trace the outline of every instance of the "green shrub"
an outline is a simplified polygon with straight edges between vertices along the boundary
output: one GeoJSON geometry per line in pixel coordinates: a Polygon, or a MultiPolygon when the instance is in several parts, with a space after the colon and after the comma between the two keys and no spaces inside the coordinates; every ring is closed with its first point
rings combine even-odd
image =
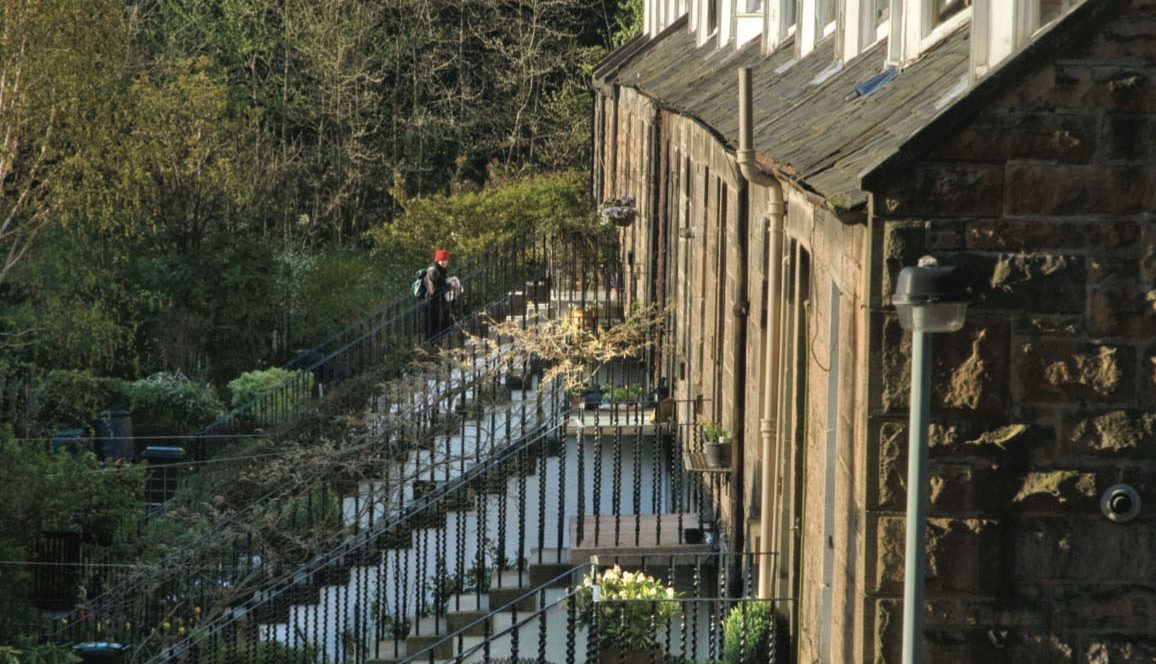
{"type": "Polygon", "coordinates": [[[37,377],[35,388],[35,426],[44,434],[66,426],[82,426],[88,428],[98,418],[100,413],[123,399],[126,384],[118,379],[99,376],[87,370],[53,370],[37,377]]]}
{"type": "Polygon", "coordinates": [[[193,382],[180,373],[161,372],[128,384],[126,392],[131,405],[135,430],[148,433],[181,434],[195,431],[211,422],[223,412],[223,405],[211,385],[193,382]]]}
{"type": "Polygon", "coordinates": [[[315,377],[310,373],[297,372],[276,368],[246,372],[228,383],[231,407],[237,408],[269,394],[269,399],[256,401],[252,406],[251,413],[259,422],[268,422],[276,412],[292,412],[295,405],[311,397],[315,377]]]}
{"type": "Polygon", "coordinates": [[[769,661],[773,620],[773,608],[771,602],[759,601],[744,601],[735,605],[728,614],[724,622],[724,640],[723,661],[729,664],[743,664],[769,661]]]}

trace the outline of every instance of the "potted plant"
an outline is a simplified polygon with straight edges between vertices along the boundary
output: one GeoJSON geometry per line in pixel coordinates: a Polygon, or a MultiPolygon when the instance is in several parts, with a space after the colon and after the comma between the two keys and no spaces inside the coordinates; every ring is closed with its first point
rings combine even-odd
{"type": "Polygon", "coordinates": [[[700,429],[707,461],[712,466],[718,468],[728,467],[731,462],[731,441],[730,434],[719,424],[712,422],[705,422],[700,429]]]}
{"type": "Polygon", "coordinates": [[[628,661],[635,662],[664,661],[656,633],[680,612],[674,589],[659,580],[644,573],[624,571],[617,565],[598,574],[593,578],[586,576],[575,595],[578,620],[580,624],[597,630],[598,661],[606,663],[628,661]]]}
{"type": "Polygon", "coordinates": [[[642,394],[642,386],[639,384],[627,384],[627,385],[611,387],[608,392],[609,400],[613,408],[617,409],[637,404],[642,394]]]}

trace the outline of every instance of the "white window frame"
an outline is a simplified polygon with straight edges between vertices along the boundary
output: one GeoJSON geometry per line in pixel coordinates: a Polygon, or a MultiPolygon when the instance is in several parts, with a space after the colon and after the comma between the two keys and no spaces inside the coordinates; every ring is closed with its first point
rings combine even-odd
{"type": "Polygon", "coordinates": [[[723,22],[727,20],[723,10],[723,0],[693,0],[692,4],[697,8],[697,19],[695,28],[696,40],[696,45],[701,47],[717,35],[721,34],[723,22]],[[711,3],[718,3],[716,14],[716,26],[710,27],[708,20],[711,3]]]}
{"type": "Polygon", "coordinates": [[[760,37],[764,30],[764,22],[765,6],[772,0],[736,0],[734,36],[735,49],[739,49],[754,39],[760,37]],[[752,2],[759,2],[759,7],[753,10],[749,8],[752,2]]]}
{"type": "Polygon", "coordinates": [[[853,59],[889,34],[889,18],[877,26],[875,20],[878,7],[889,5],[890,0],[844,0],[841,16],[840,49],[842,61],[846,63],[853,59]]]}
{"type": "Polygon", "coordinates": [[[764,9],[764,45],[763,52],[768,55],[776,50],[796,32],[798,15],[796,10],[796,14],[792,20],[787,19],[790,8],[795,7],[797,0],[765,0],[764,9]]]}
{"type": "MultiPolygon", "coordinates": [[[[933,0],[891,0],[890,19],[890,37],[888,51],[888,65],[903,67],[917,60],[921,54],[944,39],[961,25],[971,20],[974,7],[966,8],[937,26],[930,26],[933,0]]],[[[1021,0],[997,0],[1010,4],[1021,0]]]]}
{"type": "MultiPolygon", "coordinates": [[[[973,82],[981,78],[1007,58],[1030,42],[1042,28],[1040,14],[1040,0],[974,0],[972,31],[972,44],[970,75],[973,82]]],[[[1061,14],[1048,24],[1060,19],[1082,0],[1065,0],[1061,7],[1061,14]]]]}
{"type": "Polygon", "coordinates": [[[821,40],[835,32],[838,21],[838,3],[834,0],[802,0],[799,10],[798,31],[796,35],[796,54],[800,59],[807,56],[821,40]],[[819,22],[819,5],[824,2],[830,3],[835,10],[835,19],[820,26],[819,22]]]}

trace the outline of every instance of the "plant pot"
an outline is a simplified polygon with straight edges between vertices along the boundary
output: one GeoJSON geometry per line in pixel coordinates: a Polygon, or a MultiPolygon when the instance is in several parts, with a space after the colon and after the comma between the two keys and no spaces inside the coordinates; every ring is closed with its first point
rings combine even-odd
{"type": "Polygon", "coordinates": [[[705,454],[708,464],[716,468],[725,468],[731,466],[731,447],[732,443],[728,442],[709,441],[705,447],[705,454]]]}

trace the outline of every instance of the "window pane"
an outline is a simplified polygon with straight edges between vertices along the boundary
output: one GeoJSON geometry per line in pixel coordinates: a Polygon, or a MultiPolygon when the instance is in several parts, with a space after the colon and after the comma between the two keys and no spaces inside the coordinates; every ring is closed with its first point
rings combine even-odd
{"type": "Polygon", "coordinates": [[[836,5],[835,0],[820,0],[817,19],[820,29],[832,22],[836,20],[836,5]]]}
{"type": "Polygon", "coordinates": [[[890,0],[875,0],[875,22],[876,28],[889,19],[890,0]]]}
{"type": "Polygon", "coordinates": [[[745,11],[748,13],[761,13],[763,9],[763,0],[747,0],[746,5],[745,11]]]}
{"type": "Polygon", "coordinates": [[[721,0],[708,0],[707,5],[707,26],[708,32],[712,32],[716,30],[718,25],[718,2],[721,0]]]}
{"type": "Polygon", "coordinates": [[[972,0],[931,0],[931,26],[933,28],[972,5],[972,0]]]}
{"type": "Polygon", "coordinates": [[[784,30],[786,30],[788,26],[792,26],[797,22],[796,7],[796,0],[776,0],[783,3],[782,12],[784,30]]]}

